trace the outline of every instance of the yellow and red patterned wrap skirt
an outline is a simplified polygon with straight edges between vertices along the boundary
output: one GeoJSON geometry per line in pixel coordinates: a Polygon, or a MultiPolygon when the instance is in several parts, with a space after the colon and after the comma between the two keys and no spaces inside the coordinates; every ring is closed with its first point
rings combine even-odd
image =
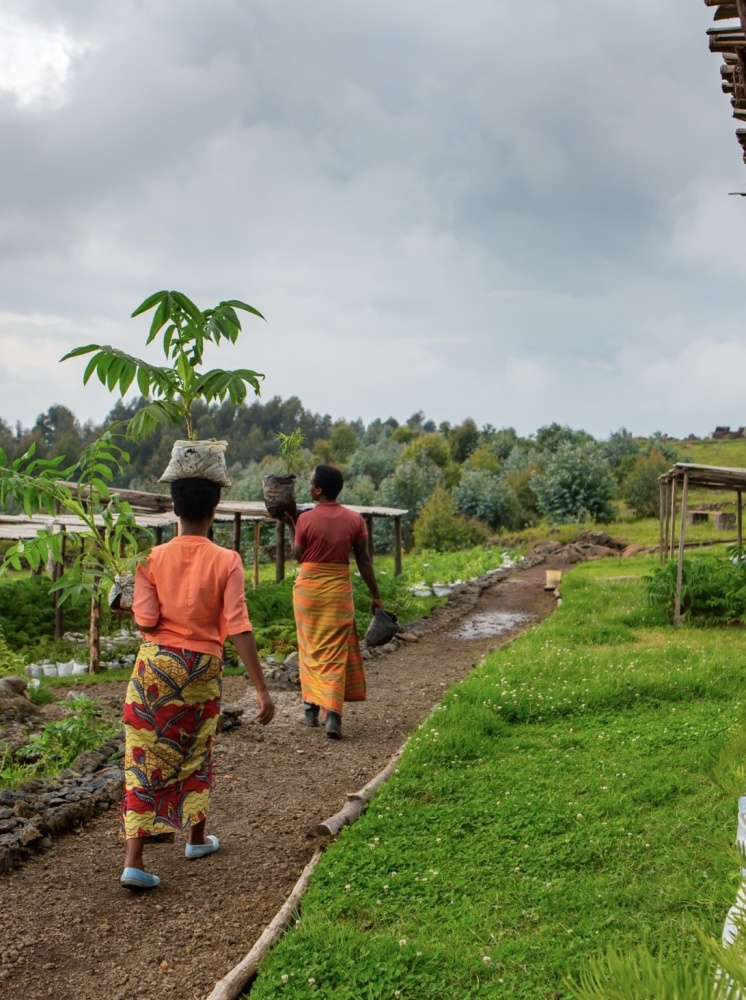
{"type": "Polygon", "coordinates": [[[209,806],[212,783],[212,750],[220,709],[222,670],[220,657],[209,654],[167,647],[145,642],[140,647],[126,693],[124,709],[125,751],[124,770],[124,789],[121,816],[124,837],[131,838],[158,835],[197,824],[205,818],[209,806]]]}
{"type": "Polygon", "coordinates": [[[363,701],[366,697],[366,684],[360,648],[355,628],[353,595],[348,564],[330,563],[302,563],[295,580],[293,592],[293,604],[298,637],[299,669],[303,700],[342,715],[344,701],[363,701]]]}

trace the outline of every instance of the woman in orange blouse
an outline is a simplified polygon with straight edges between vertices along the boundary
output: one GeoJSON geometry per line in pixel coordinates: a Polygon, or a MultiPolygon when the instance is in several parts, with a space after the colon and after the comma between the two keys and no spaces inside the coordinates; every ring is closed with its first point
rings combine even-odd
{"type": "Polygon", "coordinates": [[[275,709],[264,679],[246,606],[243,568],[239,553],[214,544],[208,537],[220,496],[220,486],[206,479],[181,479],[170,484],[174,508],[181,521],[181,533],[166,544],[155,547],[137,571],[133,609],[136,624],[144,637],[127,690],[124,709],[125,747],[125,783],[121,817],[126,841],[125,867],[120,882],[130,889],[152,889],[160,883],[158,877],[143,870],[144,843],[179,829],[187,829],[186,858],[194,859],[215,852],[219,847],[218,837],[204,834],[212,784],[212,746],[220,709],[223,643],[229,634],[256,690],[259,723],[266,724],[272,720],[275,709]]]}

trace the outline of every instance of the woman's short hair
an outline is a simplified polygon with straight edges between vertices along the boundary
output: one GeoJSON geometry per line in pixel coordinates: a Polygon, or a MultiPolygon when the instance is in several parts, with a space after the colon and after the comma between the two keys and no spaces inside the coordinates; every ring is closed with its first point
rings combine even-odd
{"type": "Polygon", "coordinates": [[[189,521],[201,521],[208,517],[214,510],[221,498],[221,488],[219,484],[203,478],[185,478],[176,480],[171,483],[171,495],[175,514],[189,521]]]}
{"type": "Polygon", "coordinates": [[[336,499],[342,489],[344,482],[343,476],[339,469],[333,466],[324,464],[320,464],[315,467],[313,475],[314,485],[321,490],[326,497],[330,500],[336,499]]]}

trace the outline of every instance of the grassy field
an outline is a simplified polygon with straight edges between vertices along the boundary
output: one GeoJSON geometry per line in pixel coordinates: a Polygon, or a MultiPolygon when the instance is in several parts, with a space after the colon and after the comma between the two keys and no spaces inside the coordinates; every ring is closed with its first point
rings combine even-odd
{"type": "Polygon", "coordinates": [[[746,469],[746,438],[731,440],[719,440],[707,439],[689,442],[685,441],[680,442],[680,449],[692,463],[746,469]]]}
{"type": "Polygon", "coordinates": [[[490,657],[449,694],[412,739],[395,775],[379,792],[367,813],[325,853],[302,906],[302,919],[271,953],[252,991],[251,998],[451,998],[456,997],[539,998],[577,995],[569,985],[605,947],[625,948],[649,937],[675,942],[675,951],[698,950],[698,930],[717,937],[736,890],[738,866],[727,850],[735,835],[736,801],[711,776],[734,727],[743,720],[743,636],[741,630],[674,629],[657,619],[646,605],[641,578],[658,563],[653,558],[606,560],[577,568],[563,580],[563,602],[554,617],[490,657]]]}

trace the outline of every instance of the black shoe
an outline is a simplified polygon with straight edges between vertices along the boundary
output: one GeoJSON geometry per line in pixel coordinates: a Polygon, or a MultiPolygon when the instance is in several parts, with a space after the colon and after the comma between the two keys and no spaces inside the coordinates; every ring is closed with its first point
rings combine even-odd
{"type": "Polygon", "coordinates": [[[319,727],[319,713],[320,709],[318,705],[304,702],[304,711],[299,720],[303,724],[310,727],[319,727]]]}
{"type": "Polygon", "coordinates": [[[342,738],[342,720],[340,714],[327,709],[325,726],[327,737],[338,740],[342,738]]]}

